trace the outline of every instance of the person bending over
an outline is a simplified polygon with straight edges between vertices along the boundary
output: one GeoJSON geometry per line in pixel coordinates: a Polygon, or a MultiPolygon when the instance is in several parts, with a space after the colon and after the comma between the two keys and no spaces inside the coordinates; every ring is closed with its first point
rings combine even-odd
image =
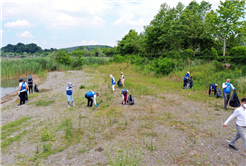
{"type": "Polygon", "coordinates": [[[190,76],[190,72],[189,71],[185,74],[184,79],[183,89],[185,89],[186,86],[188,82],[188,80],[190,76]]]}
{"type": "Polygon", "coordinates": [[[97,107],[96,101],[96,97],[100,95],[99,94],[94,92],[95,91],[90,91],[85,94],[85,98],[89,99],[88,100],[87,108],[88,107],[92,107],[93,103],[93,101],[92,97],[94,97],[95,105],[97,107]]]}
{"type": "Polygon", "coordinates": [[[216,94],[218,85],[214,83],[212,83],[211,85],[210,83],[209,90],[209,96],[210,98],[213,90],[214,92],[214,96],[216,94]]]}
{"type": "Polygon", "coordinates": [[[123,100],[122,103],[123,106],[125,104],[126,106],[127,98],[127,94],[129,93],[130,95],[130,93],[127,89],[123,89],[121,92],[123,100]]]}

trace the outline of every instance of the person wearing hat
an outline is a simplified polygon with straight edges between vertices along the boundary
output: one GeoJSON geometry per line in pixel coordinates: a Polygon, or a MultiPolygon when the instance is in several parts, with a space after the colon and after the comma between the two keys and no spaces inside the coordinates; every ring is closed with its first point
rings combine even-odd
{"type": "Polygon", "coordinates": [[[227,79],[226,82],[225,81],[222,85],[224,98],[224,109],[227,110],[227,106],[230,99],[230,97],[231,89],[236,90],[236,88],[230,83],[230,79],[227,79]]]}
{"type": "Polygon", "coordinates": [[[184,83],[183,88],[184,90],[186,86],[189,78],[190,76],[190,72],[189,71],[185,74],[184,79],[184,83]]]}
{"type": "Polygon", "coordinates": [[[114,92],[114,87],[116,83],[115,80],[115,79],[111,73],[110,77],[112,82],[112,89],[114,92]]]}
{"type": "Polygon", "coordinates": [[[125,78],[123,72],[121,72],[121,78],[120,76],[121,80],[121,81],[124,88],[124,84],[125,78]]]}
{"type": "Polygon", "coordinates": [[[29,92],[33,93],[33,86],[34,82],[31,76],[32,75],[30,75],[27,81],[28,84],[29,94],[31,93],[29,92]]]}
{"type": "Polygon", "coordinates": [[[93,101],[94,100],[90,97],[94,97],[95,105],[97,107],[96,101],[96,97],[100,95],[99,94],[94,92],[95,91],[90,91],[85,94],[85,98],[89,99],[88,100],[87,108],[88,107],[92,107],[93,101]]]}
{"type": "Polygon", "coordinates": [[[27,88],[28,88],[26,83],[25,83],[23,79],[20,79],[19,82],[20,82],[19,85],[19,89],[18,93],[20,97],[20,104],[17,106],[19,106],[23,104],[25,104],[25,100],[27,93],[27,88]]]}
{"type": "Polygon", "coordinates": [[[67,87],[66,90],[67,105],[67,107],[70,107],[69,102],[72,102],[73,106],[75,106],[73,96],[72,90],[73,91],[72,87],[75,86],[70,82],[69,82],[67,87]]]}
{"type": "Polygon", "coordinates": [[[214,83],[212,83],[211,85],[210,83],[209,90],[209,96],[210,98],[213,90],[214,92],[214,96],[216,94],[218,85],[214,83]]]}

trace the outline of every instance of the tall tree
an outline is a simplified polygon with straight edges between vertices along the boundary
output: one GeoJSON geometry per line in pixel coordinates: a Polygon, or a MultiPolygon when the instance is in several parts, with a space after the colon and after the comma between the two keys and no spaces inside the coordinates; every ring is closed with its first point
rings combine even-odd
{"type": "Polygon", "coordinates": [[[223,51],[223,56],[225,56],[226,50],[226,40],[230,37],[232,36],[245,35],[246,23],[245,21],[239,19],[245,17],[246,4],[245,0],[237,0],[233,1],[229,0],[227,0],[224,2],[220,1],[220,5],[216,11],[212,10],[211,12],[207,14],[206,19],[206,23],[208,26],[209,31],[213,34],[214,37],[223,40],[224,44],[223,51]]]}
{"type": "Polygon", "coordinates": [[[205,17],[207,12],[211,9],[211,5],[209,2],[203,1],[200,4],[195,1],[192,1],[181,14],[180,17],[182,23],[182,27],[184,34],[184,40],[187,40],[191,45],[193,49],[193,56],[195,56],[195,49],[197,48],[198,44],[198,40],[202,37],[203,37],[206,27],[205,22],[205,17]]]}

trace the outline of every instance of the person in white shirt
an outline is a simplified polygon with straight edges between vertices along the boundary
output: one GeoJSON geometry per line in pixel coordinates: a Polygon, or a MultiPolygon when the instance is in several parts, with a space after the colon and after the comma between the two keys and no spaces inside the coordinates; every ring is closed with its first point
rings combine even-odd
{"type": "Polygon", "coordinates": [[[226,82],[225,81],[222,85],[224,98],[224,109],[227,110],[227,106],[230,98],[231,89],[236,90],[236,88],[230,83],[230,79],[227,79],[226,82]]]}
{"type": "Polygon", "coordinates": [[[234,113],[224,122],[223,127],[226,127],[229,122],[230,121],[234,118],[236,117],[237,118],[236,123],[236,128],[237,132],[236,134],[232,139],[229,144],[229,147],[233,148],[234,150],[238,150],[235,146],[235,142],[240,138],[242,138],[244,144],[245,150],[246,148],[246,98],[243,98],[241,101],[241,106],[239,108],[235,109],[234,113]]]}
{"type": "Polygon", "coordinates": [[[25,104],[25,99],[27,92],[27,87],[28,89],[26,82],[25,84],[23,79],[20,79],[19,82],[20,82],[19,85],[19,89],[18,93],[20,97],[20,104],[18,106],[25,104]]]}
{"type": "Polygon", "coordinates": [[[114,87],[116,83],[115,80],[115,79],[112,74],[110,76],[112,84],[112,89],[114,92],[114,87]]]}

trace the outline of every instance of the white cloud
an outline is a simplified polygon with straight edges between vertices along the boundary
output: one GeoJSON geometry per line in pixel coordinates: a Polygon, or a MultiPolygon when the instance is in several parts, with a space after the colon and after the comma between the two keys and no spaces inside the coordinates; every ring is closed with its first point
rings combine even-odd
{"type": "Polygon", "coordinates": [[[81,41],[80,44],[83,45],[96,45],[100,44],[96,41],[92,40],[88,42],[86,41],[81,41]]]}
{"type": "Polygon", "coordinates": [[[31,35],[31,32],[26,31],[20,34],[18,33],[17,32],[16,36],[28,38],[33,38],[35,36],[31,35]]]}
{"type": "Polygon", "coordinates": [[[134,14],[130,13],[125,13],[125,14],[121,16],[118,20],[113,23],[115,25],[119,26],[126,25],[137,26],[141,26],[145,25],[145,22],[143,18],[141,18],[138,20],[132,20],[135,18],[134,14]]]}
{"type": "Polygon", "coordinates": [[[5,31],[2,30],[0,30],[0,34],[1,34],[5,31]]]}
{"type": "Polygon", "coordinates": [[[9,22],[3,25],[6,27],[11,28],[24,28],[35,27],[35,25],[31,24],[26,20],[18,20],[15,22],[9,22]]]}
{"type": "Polygon", "coordinates": [[[10,32],[12,31],[8,29],[8,32],[10,32]]]}

